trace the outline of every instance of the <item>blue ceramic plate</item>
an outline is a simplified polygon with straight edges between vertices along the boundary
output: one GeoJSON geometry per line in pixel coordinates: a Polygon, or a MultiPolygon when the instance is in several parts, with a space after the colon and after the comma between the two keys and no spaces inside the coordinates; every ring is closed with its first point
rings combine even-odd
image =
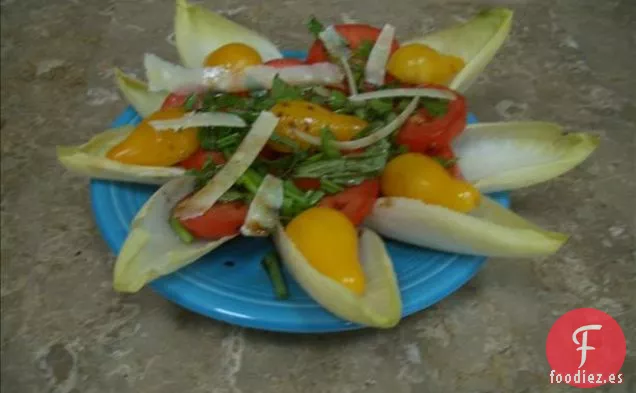
{"type": "MultiPolygon", "coordinates": [[[[270,239],[254,238],[237,238],[215,250],[198,261],[170,275],[156,280],[150,284],[151,288],[166,298],[194,312],[228,323],[265,330],[301,333],[322,333],[358,329],[362,326],[339,319],[328,312],[315,302],[287,275],[291,296],[289,300],[279,301],[274,298],[268,278],[260,263],[263,256],[274,247],[270,239]]],[[[420,311],[438,302],[458,289],[474,276],[485,262],[485,258],[447,253],[424,249],[393,241],[387,241],[387,247],[394,263],[401,291],[404,317],[420,311]]],[[[130,224],[141,207],[158,187],[109,181],[94,180],[90,183],[92,206],[99,229],[111,249],[118,253],[128,233],[130,224]]],[[[114,123],[115,127],[127,124],[137,124],[141,119],[132,108],[128,108],[114,123]]],[[[508,208],[509,200],[505,193],[491,196],[508,208]]],[[[287,52],[285,56],[303,59],[304,52],[287,52]]],[[[471,116],[468,121],[472,123],[477,120],[471,116]]]]}

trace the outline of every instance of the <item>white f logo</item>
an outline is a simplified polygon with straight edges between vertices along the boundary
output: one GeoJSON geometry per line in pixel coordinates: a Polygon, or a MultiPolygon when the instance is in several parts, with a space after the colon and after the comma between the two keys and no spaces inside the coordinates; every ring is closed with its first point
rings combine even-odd
{"type": "Polygon", "coordinates": [[[602,325],[586,325],[580,327],[573,332],[572,338],[573,342],[578,345],[580,344],[581,346],[577,348],[577,351],[581,351],[581,362],[578,368],[580,369],[586,362],[586,354],[588,350],[594,350],[595,348],[587,345],[588,331],[591,330],[601,330],[602,325]],[[577,336],[579,332],[583,332],[582,337],[582,343],[578,342],[577,336]]]}

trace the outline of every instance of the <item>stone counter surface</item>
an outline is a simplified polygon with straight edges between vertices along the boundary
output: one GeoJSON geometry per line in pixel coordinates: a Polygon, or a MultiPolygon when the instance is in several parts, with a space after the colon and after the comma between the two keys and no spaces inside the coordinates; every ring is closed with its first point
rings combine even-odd
{"type": "Polygon", "coordinates": [[[511,194],[514,211],[545,227],[573,234],[568,244],[555,256],[531,260],[491,259],[480,273],[462,289],[430,309],[403,320],[397,328],[387,331],[368,330],[331,335],[294,336],[241,329],[188,313],[148,290],[132,296],[119,296],[110,287],[114,257],[98,233],[90,207],[88,180],[65,171],[56,161],[54,145],[79,143],[105,128],[126,106],[112,82],[112,65],[139,74],[144,51],[176,60],[174,48],[169,44],[174,8],[172,0],[1,0],[2,283],[2,382],[2,393],[281,393],[574,392],[566,385],[550,385],[544,347],[549,328],[559,315],[577,307],[595,307],[614,315],[628,338],[628,355],[622,370],[625,383],[597,389],[613,393],[636,392],[636,267],[634,245],[636,186],[635,165],[636,103],[636,2],[631,0],[521,0],[495,1],[427,0],[357,1],[279,0],[203,1],[206,5],[273,38],[282,48],[305,49],[311,41],[303,23],[311,12],[324,21],[339,21],[342,14],[377,25],[392,22],[401,38],[467,18],[483,6],[501,3],[517,11],[511,37],[468,95],[471,109],[484,121],[535,119],[558,122],[573,130],[586,130],[601,136],[602,144],[587,162],[555,181],[511,194]]]}

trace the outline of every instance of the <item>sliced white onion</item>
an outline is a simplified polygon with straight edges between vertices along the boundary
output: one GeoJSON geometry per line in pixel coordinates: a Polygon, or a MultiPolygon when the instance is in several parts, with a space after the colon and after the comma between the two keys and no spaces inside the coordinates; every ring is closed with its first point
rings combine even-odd
{"type": "Polygon", "coordinates": [[[184,94],[203,91],[236,92],[249,90],[270,89],[277,74],[285,82],[295,86],[317,85],[327,85],[340,83],[344,78],[344,74],[337,65],[326,62],[307,65],[300,65],[281,68],[262,65],[248,67],[240,73],[234,73],[222,67],[186,68],[166,61],[152,54],[146,54],[144,62],[150,91],[166,91],[184,94]]]}
{"type": "Polygon", "coordinates": [[[340,58],[340,61],[345,72],[345,75],[347,79],[348,86],[350,94],[356,95],[358,92],[356,82],[352,71],[347,58],[342,57],[344,58],[340,58]]]}
{"type": "Polygon", "coordinates": [[[375,99],[399,97],[424,97],[440,99],[452,100],[456,99],[456,95],[451,91],[432,88],[399,88],[397,89],[392,89],[382,90],[358,94],[349,96],[348,99],[355,102],[365,101],[375,99]]]}
{"type": "Polygon", "coordinates": [[[184,128],[199,127],[212,127],[216,126],[221,127],[234,127],[239,128],[247,126],[245,122],[241,117],[233,114],[218,112],[188,112],[181,118],[166,120],[157,120],[149,122],[151,126],[157,130],[179,130],[184,128]]]}
{"type": "Polygon", "coordinates": [[[278,223],[278,212],[282,206],[284,196],[282,180],[272,175],[267,175],[264,179],[256,193],[249,207],[245,222],[240,230],[244,236],[263,237],[268,236],[278,223]]]}
{"type": "Polygon", "coordinates": [[[179,218],[185,219],[199,216],[206,212],[224,193],[230,189],[249,167],[256,158],[271,136],[279,120],[272,112],[263,111],[253,124],[251,129],[240,144],[237,150],[230,159],[223,167],[202,189],[197,192],[190,198],[177,205],[175,212],[175,216],[179,218]]]}
{"type": "MultiPolygon", "coordinates": [[[[356,140],[348,141],[332,141],[331,144],[335,147],[341,150],[354,150],[366,147],[386,137],[401,126],[415,110],[419,102],[419,97],[415,97],[404,110],[392,121],[372,134],[356,140]]],[[[312,145],[317,146],[321,145],[321,140],[320,138],[295,129],[293,131],[298,138],[312,145]]]]}
{"type": "Polygon", "coordinates": [[[395,34],[395,27],[386,23],[381,31],[369,55],[365,68],[365,81],[368,83],[379,86],[384,84],[386,69],[386,65],[389,59],[392,45],[395,34]]]}

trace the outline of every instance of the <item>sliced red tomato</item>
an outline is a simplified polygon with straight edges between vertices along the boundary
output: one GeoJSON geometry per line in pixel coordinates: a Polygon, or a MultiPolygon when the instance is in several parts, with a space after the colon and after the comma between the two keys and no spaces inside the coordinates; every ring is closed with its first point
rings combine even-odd
{"type": "Polygon", "coordinates": [[[162,105],[161,110],[163,110],[173,108],[180,108],[184,106],[186,101],[187,101],[188,95],[177,94],[175,93],[170,93],[164,101],[162,105]]]}
{"type": "Polygon", "coordinates": [[[451,141],[463,131],[466,125],[467,115],[467,109],[465,98],[461,95],[456,93],[458,97],[449,103],[448,110],[446,114],[440,117],[434,117],[424,108],[418,110],[406,121],[399,131],[396,140],[397,143],[408,147],[411,152],[418,152],[426,154],[430,149],[434,149],[438,147],[450,145],[451,141]]]}
{"type": "MultiPolygon", "coordinates": [[[[363,41],[370,41],[375,43],[381,31],[381,29],[365,24],[342,24],[334,26],[336,30],[347,42],[350,48],[353,50],[357,49],[363,41]]],[[[306,62],[310,64],[321,62],[329,61],[328,53],[324,45],[321,40],[316,39],[309,50],[306,62]]],[[[398,41],[394,39],[391,48],[391,54],[396,51],[399,47],[398,41]]]]}
{"type": "Polygon", "coordinates": [[[197,217],[180,220],[180,223],[196,238],[212,240],[219,239],[226,236],[230,236],[238,234],[241,227],[245,221],[248,210],[248,206],[242,202],[228,202],[226,203],[217,203],[202,215],[197,217]]]}
{"type": "Polygon", "coordinates": [[[357,186],[350,187],[339,193],[323,198],[318,206],[328,207],[339,210],[344,214],[352,221],[355,226],[360,225],[371,212],[380,192],[380,184],[378,179],[369,179],[357,186]]]}
{"type": "Polygon", "coordinates": [[[304,191],[311,190],[315,190],[320,189],[321,186],[320,179],[312,178],[297,178],[292,181],[294,182],[295,186],[304,191]]]}
{"type": "Polygon", "coordinates": [[[276,59],[270,60],[264,63],[264,65],[278,68],[282,68],[292,66],[302,65],[305,64],[303,61],[297,59],[287,58],[282,58],[280,59],[276,59]]]}
{"type": "Polygon", "coordinates": [[[199,149],[189,157],[185,160],[182,161],[177,165],[186,169],[202,169],[206,162],[210,159],[217,165],[221,165],[225,164],[226,160],[224,155],[220,152],[212,151],[208,151],[201,149],[199,149]]]}

